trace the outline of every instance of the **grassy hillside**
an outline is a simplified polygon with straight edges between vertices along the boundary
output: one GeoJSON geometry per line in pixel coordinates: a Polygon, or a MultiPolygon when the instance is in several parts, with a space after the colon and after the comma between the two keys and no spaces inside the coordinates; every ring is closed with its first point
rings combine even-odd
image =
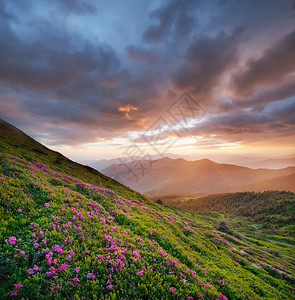
{"type": "Polygon", "coordinates": [[[208,216],[213,214],[218,217],[211,218],[212,224],[215,226],[220,216],[229,224],[233,233],[237,231],[249,239],[254,238],[256,242],[259,239],[259,245],[263,245],[274,248],[285,254],[295,258],[295,194],[290,192],[270,191],[260,193],[251,192],[235,193],[231,193],[192,197],[184,196],[162,197],[161,199],[164,204],[184,209],[208,216]]]}
{"type": "Polygon", "coordinates": [[[200,215],[194,214],[165,207],[156,203],[143,203],[142,201],[119,196],[114,192],[56,172],[47,166],[39,163],[33,163],[8,155],[0,155],[0,275],[0,298],[17,297],[27,299],[43,298],[50,299],[217,299],[293,299],[295,285],[294,276],[295,272],[294,261],[285,257],[276,257],[269,248],[257,246],[257,242],[243,241],[214,229],[209,221],[200,215]]]}
{"type": "Polygon", "coordinates": [[[212,211],[246,217],[254,221],[265,224],[265,227],[269,227],[275,230],[275,227],[284,226],[287,224],[295,224],[295,194],[291,192],[277,191],[266,191],[268,192],[257,193],[253,192],[231,193],[219,194],[197,197],[162,198],[165,204],[175,206],[180,208],[198,212],[205,211],[212,211]]]}
{"type": "Polygon", "coordinates": [[[49,166],[54,170],[69,175],[87,182],[111,189],[121,195],[127,195],[131,198],[143,197],[140,194],[134,191],[90,167],[79,164],[69,159],[61,154],[46,147],[33,139],[20,130],[8,123],[0,119],[0,152],[3,153],[12,154],[31,162],[36,162],[43,163],[49,166]]]}

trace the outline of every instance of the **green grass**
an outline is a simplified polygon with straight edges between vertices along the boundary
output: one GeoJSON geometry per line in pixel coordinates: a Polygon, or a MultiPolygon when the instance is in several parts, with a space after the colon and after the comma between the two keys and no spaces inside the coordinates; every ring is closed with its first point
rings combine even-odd
{"type": "Polygon", "coordinates": [[[106,299],[178,299],[190,297],[208,299],[249,299],[292,299],[294,286],[294,261],[286,256],[279,256],[256,239],[240,240],[214,229],[213,223],[224,216],[210,213],[198,214],[143,201],[121,197],[112,191],[92,185],[54,171],[44,165],[31,163],[8,155],[0,155],[0,202],[0,268],[1,280],[0,299],[12,297],[10,292],[17,291],[19,298],[32,299],[38,298],[47,299],[106,299]],[[9,244],[9,237],[16,237],[15,244],[9,244]],[[15,284],[24,284],[21,288],[15,289],[15,284]],[[56,247],[63,250],[61,254],[57,253],[56,247]],[[60,269],[66,263],[67,270],[60,269]],[[79,272],[74,271],[79,266],[79,272]]]}

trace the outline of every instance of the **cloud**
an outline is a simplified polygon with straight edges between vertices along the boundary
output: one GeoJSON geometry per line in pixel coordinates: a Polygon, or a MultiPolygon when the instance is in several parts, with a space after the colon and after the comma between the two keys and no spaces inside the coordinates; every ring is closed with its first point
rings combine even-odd
{"type": "Polygon", "coordinates": [[[135,61],[139,62],[143,62],[152,63],[152,64],[156,62],[156,57],[152,51],[150,50],[145,50],[140,47],[132,45],[129,45],[126,49],[127,55],[129,59],[135,61]]]}
{"type": "Polygon", "coordinates": [[[129,131],[143,131],[159,117],[164,116],[172,103],[188,88],[194,88],[193,95],[212,118],[191,128],[186,134],[203,134],[209,136],[216,133],[227,138],[241,139],[251,133],[263,136],[264,130],[289,134],[293,127],[293,119],[287,112],[279,116],[267,110],[271,104],[281,112],[284,106],[291,110],[286,101],[295,94],[294,77],[290,71],[293,61],[284,66],[284,58],[278,57],[281,52],[293,57],[287,47],[292,47],[294,31],[276,43],[277,37],[291,28],[286,22],[291,5],[288,0],[283,6],[276,1],[247,1],[242,3],[235,1],[183,1],[175,0],[162,2],[154,1],[143,2],[131,0],[132,14],[126,5],[114,6],[112,2],[105,2],[102,6],[93,0],[56,0],[49,2],[32,2],[28,5],[20,4],[16,0],[0,1],[0,116],[25,130],[51,143],[77,145],[82,143],[128,136],[129,131]],[[254,56],[254,50],[262,48],[264,44],[274,44],[259,57],[254,56]],[[238,70],[237,79],[233,78],[234,95],[228,84],[231,74],[238,70]],[[274,75],[269,74],[272,59],[279,71],[274,75]],[[245,60],[249,60],[245,69],[240,68],[245,60]],[[269,10],[263,10],[266,4],[269,10]],[[275,36],[268,33],[273,31],[275,36]]]}
{"type": "Polygon", "coordinates": [[[79,0],[54,0],[56,3],[68,13],[70,12],[72,13],[84,15],[82,14],[95,14],[97,11],[96,7],[87,1],[79,0]]]}
{"type": "Polygon", "coordinates": [[[286,35],[271,47],[265,50],[262,57],[249,59],[246,65],[246,69],[241,71],[233,76],[232,82],[234,91],[239,95],[250,95],[254,91],[261,86],[268,86],[281,83],[285,79],[287,75],[295,71],[295,30],[286,35]]]}
{"type": "Polygon", "coordinates": [[[216,85],[225,71],[227,71],[237,63],[238,59],[238,44],[241,38],[243,32],[243,28],[239,27],[233,30],[230,34],[226,34],[225,32],[221,31],[214,37],[206,35],[199,37],[195,37],[187,49],[184,59],[184,61],[175,73],[173,77],[173,81],[176,87],[182,89],[195,87],[197,94],[208,94],[216,85]]]}
{"type": "Polygon", "coordinates": [[[74,45],[78,42],[74,37],[70,38],[69,36],[57,35],[52,39],[53,31],[58,31],[55,26],[49,25],[47,33],[41,32],[36,32],[37,37],[33,40],[20,39],[9,27],[1,33],[0,42],[4,45],[0,50],[1,63],[0,76],[0,80],[24,86],[28,88],[43,90],[56,90],[68,84],[77,77],[94,72],[103,73],[107,73],[109,69],[116,67],[119,63],[114,52],[111,48],[101,44],[96,44],[81,40],[79,47],[74,45]]]}
{"type": "Polygon", "coordinates": [[[271,87],[273,86],[267,87],[261,87],[254,93],[248,97],[244,98],[236,99],[234,104],[240,107],[251,107],[261,105],[263,106],[270,102],[282,101],[295,95],[295,76],[288,76],[279,86],[271,87]]]}
{"type": "Polygon", "coordinates": [[[137,111],[138,109],[138,108],[133,106],[129,104],[125,105],[127,106],[120,106],[118,109],[119,112],[123,112],[125,117],[129,120],[131,120],[132,119],[131,114],[132,111],[137,111]]]}
{"type": "Polygon", "coordinates": [[[161,6],[150,13],[150,17],[157,20],[158,24],[153,24],[149,26],[143,34],[144,41],[153,43],[157,43],[161,41],[166,37],[172,32],[177,36],[181,36],[183,38],[189,35],[194,25],[196,25],[196,21],[194,16],[189,14],[188,8],[192,6],[196,6],[197,2],[189,1],[173,0],[162,6],[161,6]]]}

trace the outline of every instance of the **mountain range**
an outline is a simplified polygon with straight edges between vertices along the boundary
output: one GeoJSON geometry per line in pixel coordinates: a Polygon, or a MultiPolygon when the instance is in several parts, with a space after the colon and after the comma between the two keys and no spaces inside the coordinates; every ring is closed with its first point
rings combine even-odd
{"type": "Polygon", "coordinates": [[[189,161],[182,159],[172,159],[166,157],[158,160],[145,160],[123,164],[113,164],[102,171],[103,173],[136,190],[150,197],[156,197],[164,195],[181,195],[204,194],[245,191],[262,191],[271,189],[295,191],[295,167],[289,167],[281,169],[254,169],[228,164],[220,164],[207,159],[193,161],[189,161]]]}

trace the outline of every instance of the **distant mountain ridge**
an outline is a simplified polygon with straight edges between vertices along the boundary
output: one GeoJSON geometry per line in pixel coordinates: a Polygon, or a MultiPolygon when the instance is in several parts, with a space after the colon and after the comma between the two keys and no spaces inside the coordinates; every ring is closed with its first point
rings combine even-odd
{"type": "MultiPolygon", "coordinates": [[[[128,163],[124,165],[114,164],[103,170],[103,173],[148,196],[152,197],[170,194],[193,194],[204,193],[206,194],[245,191],[251,190],[255,191],[264,190],[271,188],[266,181],[295,174],[295,166],[277,170],[263,169],[254,169],[228,164],[219,164],[207,159],[192,161],[187,161],[183,159],[171,159],[166,157],[161,159],[153,161],[137,161],[137,163],[128,163]]],[[[284,190],[287,186],[289,191],[295,191],[294,185],[291,180],[288,184],[276,186],[278,190],[284,190]]]]}
{"type": "MultiPolygon", "coordinates": [[[[82,162],[94,168],[99,171],[101,171],[114,164],[128,163],[137,160],[141,160],[145,158],[145,156],[133,157],[129,157],[124,156],[115,158],[110,159],[92,160],[86,160],[82,162]]],[[[170,153],[168,153],[164,156],[175,159],[180,157],[178,155],[170,153]]],[[[152,155],[150,156],[152,160],[156,160],[162,158],[162,155],[156,154],[158,155],[152,155]]]]}

